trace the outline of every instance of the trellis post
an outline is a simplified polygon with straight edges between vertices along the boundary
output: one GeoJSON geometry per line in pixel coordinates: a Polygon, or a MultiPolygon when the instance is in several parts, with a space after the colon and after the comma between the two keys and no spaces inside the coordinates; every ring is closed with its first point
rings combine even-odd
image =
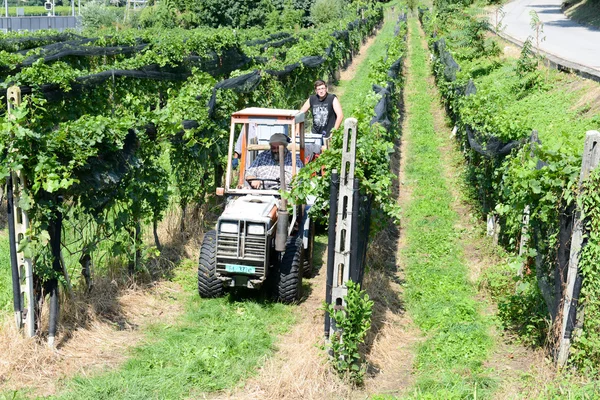
{"type": "MultiPolygon", "coordinates": [[[[29,226],[29,220],[27,214],[20,206],[22,193],[26,186],[26,178],[22,171],[11,171],[7,180],[8,207],[11,266],[13,273],[13,291],[15,307],[15,321],[18,329],[25,328],[25,334],[29,337],[35,336],[35,301],[33,285],[34,280],[32,259],[25,257],[24,253],[18,251],[19,242],[26,237],[29,226]]],[[[10,120],[13,108],[20,105],[21,101],[20,87],[12,86],[7,91],[7,109],[10,120]]]]}
{"type": "MultiPolygon", "coordinates": [[[[576,281],[578,278],[578,270],[579,258],[582,247],[584,231],[583,230],[583,223],[585,216],[582,209],[577,207],[574,218],[573,231],[571,238],[570,254],[567,275],[566,285],[563,292],[562,313],[562,322],[560,328],[559,346],[557,356],[557,366],[562,367],[566,364],[568,357],[570,348],[572,332],[574,330],[579,292],[577,289],[576,281]]],[[[582,165],[579,182],[579,188],[587,178],[592,170],[600,163],[600,132],[596,131],[587,131],[586,136],[582,161],[582,165]]]]}
{"type": "MultiPolygon", "coordinates": [[[[353,199],[359,183],[355,180],[355,167],[357,132],[357,120],[353,118],[347,118],[344,124],[344,130],[341,171],[339,177],[339,191],[335,230],[335,238],[332,269],[331,296],[330,301],[338,309],[345,306],[345,297],[347,293],[347,283],[350,278],[351,252],[351,239],[357,228],[352,226],[353,215],[356,211],[353,199]]],[[[331,326],[330,330],[334,331],[335,327],[331,326]]]]}

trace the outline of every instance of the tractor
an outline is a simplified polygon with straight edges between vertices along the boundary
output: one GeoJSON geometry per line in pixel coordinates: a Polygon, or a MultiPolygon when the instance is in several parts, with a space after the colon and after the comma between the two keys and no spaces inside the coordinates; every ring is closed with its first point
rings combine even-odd
{"type": "MultiPolygon", "coordinates": [[[[314,229],[308,214],[309,204],[289,204],[281,193],[288,190],[285,174],[284,157],[279,157],[279,173],[277,179],[247,179],[247,170],[261,151],[272,151],[268,139],[275,133],[283,133],[289,142],[287,148],[291,153],[293,177],[298,172],[297,155],[305,162],[311,149],[320,148],[320,135],[305,135],[304,126],[305,114],[297,110],[268,109],[264,108],[248,108],[232,114],[227,163],[224,186],[217,189],[217,195],[226,197],[224,210],[216,222],[215,229],[205,233],[200,250],[198,274],[198,290],[201,297],[210,298],[222,296],[226,291],[238,288],[260,289],[267,287],[279,301],[286,303],[296,302],[301,298],[302,277],[310,275],[312,264],[313,235],[314,229]],[[260,185],[250,185],[254,181],[260,181],[260,185]],[[234,162],[237,157],[238,163],[236,170],[234,162]]],[[[283,155],[285,146],[279,145],[279,154],[283,155]]]]}

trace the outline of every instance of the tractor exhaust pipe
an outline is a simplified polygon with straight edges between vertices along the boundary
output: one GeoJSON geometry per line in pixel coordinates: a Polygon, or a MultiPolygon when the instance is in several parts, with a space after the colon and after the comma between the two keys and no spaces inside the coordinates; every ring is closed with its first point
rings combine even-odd
{"type": "Polygon", "coordinates": [[[289,224],[289,213],[285,210],[279,210],[278,213],[277,232],[276,230],[275,247],[276,251],[280,252],[284,252],[286,248],[286,244],[287,240],[289,224]]]}
{"type": "MultiPolygon", "coordinates": [[[[287,210],[287,198],[282,197],[280,201],[281,205],[278,212],[277,230],[275,240],[275,249],[279,252],[285,252],[289,226],[289,214],[287,210]]],[[[279,147],[280,181],[280,186],[282,191],[286,191],[285,170],[285,147],[281,144],[279,147]]]]}

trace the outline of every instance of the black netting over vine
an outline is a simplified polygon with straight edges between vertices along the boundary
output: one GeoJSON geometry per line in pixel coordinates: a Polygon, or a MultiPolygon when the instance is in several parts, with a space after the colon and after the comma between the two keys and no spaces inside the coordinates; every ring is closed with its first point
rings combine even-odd
{"type": "MultiPolygon", "coordinates": [[[[121,55],[134,55],[143,51],[149,45],[143,43],[133,46],[118,46],[112,47],[90,46],[84,45],[96,39],[83,39],[79,41],[73,41],[62,43],[56,43],[44,47],[40,54],[33,55],[23,61],[22,66],[29,66],[42,57],[45,62],[55,61],[67,57],[95,57],[121,55]]],[[[190,72],[191,68],[195,67],[214,76],[221,76],[226,75],[235,70],[243,68],[253,62],[242,50],[236,47],[231,47],[218,54],[214,51],[210,51],[207,55],[203,56],[191,55],[182,59],[182,67],[186,68],[190,72]]],[[[146,76],[140,76],[140,78],[146,78],[146,76]]]]}
{"type": "MultiPolygon", "coordinates": [[[[301,63],[306,67],[310,68],[314,68],[318,67],[324,63],[325,62],[325,58],[321,56],[309,56],[301,58],[301,63]]],[[[328,48],[326,52],[327,55],[329,55],[331,51],[331,48],[328,48]]]]}
{"type": "Polygon", "coordinates": [[[469,79],[469,80],[464,90],[464,96],[467,97],[471,95],[473,95],[477,93],[477,90],[475,85],[472,79],[469,79]]]}
{"type": "Polygon", "coordinates": [[[346,42],[348,42],[350,38],[348,30],[344,30],[342,31],[334,31],[332,34],[333,37],[339,40],[346,42]]]}
{"type": "Polygon", "coordinates": [[[445,40],[446,39],[442,38],[433,43],[433,45],[434,53],[438,55],[442,52],[446,51],[446,45],[445,40]]]}
{"type": "Polygon", "coordinates": [[[398,36],[398,35],[400,31],[400,24],[401,22],[406,23],[407,21],[407,15],[405,12],[401,12],[399,16],[395,28],[394,32],[394,36],[398,36]]]}
{"type": "Polygon", "coordinates": [[[86,164],[77,170],[76,175],[78,182],[69,189],[69,195],[80,197],[80,201],[84,204],[86,208],[101,210],[110,202],[114,199],[115,194],[123,180],[129,173],[133,169],[140,168],[140,160],[137,158],[136,153],[139,147],[139,141],[136,132],[132,128],[126,136],[121,150],[107,149],[103,149],[98,156],[88,158],[86,164]]]}
{"type": "Polygon", "coordinates": [[[399,75],[402,69],[403,58],[401,57],[400,57],[391,65],[389,71],[388,69],[387,75],[390,79],[395,80],[399,75]]]}
{"type": "Polygon", "coordinates": [[[278,48],[282,47],[286,45],[293,45],[298,43],[299,41],[297,38],[293,37],[288,37],[290,38],[285,38],[278,41],[272,42],[267,45],[261,47],[261,50],[264,51],[268,49],[269,48],[278,48]]]}
{"type": "Polygon", "coordinates": [[[285,66],[283,70],[270,70],[272,69],[265,70],[265,72],[273,76],[280,78],[290,75],[293,71],[301,66],[301,64],[299,63],[295,63],[287,66],[285,66]]]}
{"type": "Polygon", "coordinates": [[[347,28],[349,30],[354,30],[360,27],[361,23],[361,21],[360,20],[356,20],[348,23],[347,28]]]}
{"type": "Polygon", "coordinates": [[[254,46],[266,44],[275,41],[280,41],[283,39],[287,39],[291,37],[291,34],[287,32],[278,32],[268,36],[267,38],[263,39],[258,39],[250,40],[244,43],[248,46],[254,46]]]}
{"type": "MultiPolygon", "coordinates": [[[[49,101],[55,102],[67,98],[77,97],[84,91],[107,81],[123,77],[141,79],[145,79],[171,81],[185,81],[192,73],[171,73],[163,71],[156,65],[152,66],[147,66],[145,70],[113,70],[105,71],[95,74],[75,78],[75,83],[71,84],[70,90],[66,91],[57,84],[47,84],[41,85],[40,90],[44,97],[49,101]]],[[[21,87],[22,94],[31,93],[31,87],[21,87]]]]}
{"type": "Polygon", "coordinates": [[[447,49],[444,37],[433,43],[434,54],[436,54],[438,58],[444,67],[443,74],[446,81],[451,82],[455,81],[457,72],[460,71],[460,67],[451,54],[447,49]]]}
{"type": "Polygon", "coordinates": [[[444,51],[439,55],[441,60],[444,65],[444,69],[443,73],[446,80],[450,82],[456,81],[456,75],[460,68],[452,56],[448,51],[444,51]]]}
{"type": "Polygon", "coordinates": [[[428,22],[430,17],[429,14],[429,8],[425,7],[421,8],[422,7],[418,7],[418,18],[422,26],[424,23],[428,22]]]}
{"type": "Polygon", "coordinates": [[[382,95],[375,107],[374,110],[375,115],[370,122],[371,124],[378,123],[387,129],[392,125],[389,118],[389,111],[390,107],[391,95],[390,91],[386,88],[377,85],[373,85],[373,91],[377,94],[382,95]]]}
{"type": "Polygon", "coordinates": [[[465,127],[469,144],[473,150],[482,155],[489,158],[507,155],[513,149],[522,146],[526,141],[526,139],[516,140],[508,142],[503,142],[497,137],[490,135],[484,135],[474,131],[468,124],[465,127]]]}
{"type": "Polygon", "coordinates": [[[257,70],[237,77],[231,78],[218,82],[213,89],[212,95],[208,105],[209,111],[209,115],[212,115],[216,106],[216,96],[217,90],[224,89],[228,89],[236,91],[236,92],[245,93],[253,91],[261,81],[261,72],[257,70]]]}
{"type": "Polygon", "coordinates": [[[87,39],[82,36],[69,32],[52,35],[36,36],[21,36],[4,38],[0,39],[0,50],[4,50],[8,52],[21,52],[59,42],[64,42],[74,40],[80,40],[87,39]]]}
{"type": "Polygon", "coordinates": [[[184,64],[186,64],[190,67],[196,67],[203,71],[208,73],[213,76],[225,76],[236,70],[241,69],[249,65],[253,60],[246,55],[240,48],[233,47],[223,51],[220,55],[213,51],[211,51],[207,56],[189,56],[184,59],[184,64]]]}
{"type": "Polygon", "coordinates": [[[216,106],[216,91],[222,89],[229,89],[241,93],[247,93],[252,91],[258,86],[261,81],[261,73],[265,73],[276,77],[280,79],[290,75],[292,72],[301,66],[301,64],[308,68],[316,68],[320,66],[326,61],[324,57],[318,56],[308,56],[302,58],[300,63],[295,63],[287,66],[281,70],[268,70],[260,71],[256,70],[247,74],[232,78],[227,79],[220,82],[215,85],[211,98],[208,105],[209,111],[209,115],[212,115],[216,106]]]}
{"type": "MultiPolygon", "coordinates": [[[[192,69],[197,68],[214,76],[226,76],[233,71],[268,62],[264,57],[249,58],[239,47],[231,47],[218,54],[214,51],[205,56],[192,55],[185,57],[179,65],[169,66],[148,65],[134,70],[112,69],[75,78],[69,90],[65,90],[58,84],[45,84],[40,86],[40,90],[46,99],[53,102],[66,98],[78,97],[83,91],[112,79],[122,78],[147,79],[169,81],[185,81],[192,73],[192,69]]],[[[41,49],[40,53],[27,58],[20,67],[27,67],[42,58],[46,61],[55,61],[67,57],[82,57],[127,55],[141,53],[150,45],[139,40],[135,46],[116,46],[110,47],[88,46],[98,38],[87,38],[71,34],[65,34],[52,37],[51,43],[40,41],[36,42],[41,49]]],[[[324,50],[325,56],[308,56],[301,58],[300,62],[290,64],[279,70],[254,71],[238,77],[223,80],[215,85],[208,107],[211,115],[216,105],[216,91],[220,89],[231,89],[244,94],[253,90],[261,83],[261,73],[266,73],[280,79],[284,79],[300,67],[313,68],[320,68],[332,53],[334,42],[324,50]]],[[[350,41],[349,31],[369,23],[367,19],[358,19],[348,23],[348,30],[332,32],[332,36],[340,41],[350,41]]],[[[267,38],[249,43],[264,44],[274,39],[285,40],[294,38],[286,32],[272,35],[267,38]]],[[[20,87],[23,94],[32,93],[32,87],[20,87]]],[[[27,38],[20,38],[25,44],[35,41],[39,38],[31,37],[29,42],[27,38]]],[[[5,46],[9,46],[16,38],[0,42],[5,46]]]]}
{"type": "Polygon", "coordinates": [[[71,56],[80,57],[127,55],[137,54],[147,47],[147,43],[135,46],[129,46],[125,47],[121,46],[112,47],[90,46],[82,45],[93,40],[84,39],[78,43],[70,42],[52,44],[44,47],[40,54],[30,56],[22,62],[22,66],[30,66],[36,61],[43,58],[45,62],[50,62],[58,60],[62,58],[71,56]]]}

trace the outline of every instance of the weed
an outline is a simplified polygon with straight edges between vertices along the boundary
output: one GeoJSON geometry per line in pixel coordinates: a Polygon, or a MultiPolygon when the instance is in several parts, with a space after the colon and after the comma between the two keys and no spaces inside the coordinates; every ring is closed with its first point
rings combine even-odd
{"type": "Polygon", "coordinates": [[[348,280],[347,285],[348,290],[345,300],[346,306],[342,309],[336,309],[335,305],[326,305],[326,310],[330,315],[337,329],[331,340],[331,346],[333,365],[335,370],[343,377],[356,385],[362,385],[367,367],[361,361],[359,350],[359,345],[363,343],[366,335],[371,326],[371,322],[372,308],[374,303],[369,297],[364,290],[361,290],[359,284],[348,280]]]}
{"type": "Polygon", "coordinates": [[[498,299],[498,315],[505,329],[515,332],[523,343],[527,345],[539,347],[545,345],[547,341],[548,329],[550,325],[550,320],[547,312],[546,305],[537,285],[536,279],[530,278],[519,283],[517,290],[514,294],[506,294],[498,299]]]}

